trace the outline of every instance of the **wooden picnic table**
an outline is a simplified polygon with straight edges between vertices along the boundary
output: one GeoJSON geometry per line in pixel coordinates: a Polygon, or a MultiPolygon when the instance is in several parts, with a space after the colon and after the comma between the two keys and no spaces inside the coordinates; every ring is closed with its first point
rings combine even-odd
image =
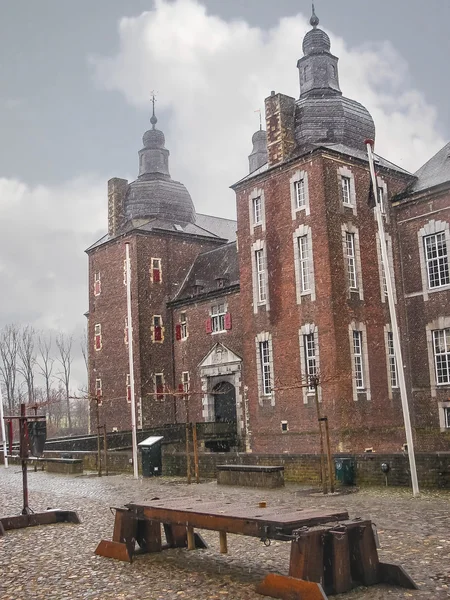
{"type": "Polygon", "coordinates": [[[293,600],[326,600],[325,592],[330,594],[348,591],[358,584],[371,585],[381,582],[387,582],[415,589],[415,584],[400,566],[379,562],[373,525],[370,521],[358,519],[350,520],[347,510],[315,509],[279,505],[267,506],[263,503],[252,505],[237,504],[230,501],[210,501],[199,498],[161,499],[156,498],[146,503],[131,503],[115,509],[115,521],[112,541],[101,540],[95,554],[131,562],[136,551],[135,547],[137,541],[141,552],[159,552],[164,549],[185,547],[189,550],[207,547],[203,539],[194,529],[219,531],[220,551],[225,554],[228,550],[227,533],[256,537],[264,541],[270,540],[291,541],[289,576],[269,574],[257,588],[259,593],[277,598],[293,600]],[[162,543],[161,524],[164,529],[167,544],[162,543]]]}

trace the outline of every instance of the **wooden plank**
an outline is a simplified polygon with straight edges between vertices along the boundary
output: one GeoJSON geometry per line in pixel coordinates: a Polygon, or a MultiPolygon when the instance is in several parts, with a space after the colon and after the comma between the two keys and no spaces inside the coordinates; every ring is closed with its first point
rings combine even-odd
{"type": "Polygon", "coordinates": [[[173,524],[169,523],[163,523],[167,544],[172,548],[180,548],[187,547],[187,535],[186,526],[173,524]]]}
{"type": "Polygon", "coordinates": [[[352,586],[350,563],[349,543],[347,530],[340,531],[338,530],[331,530],[330,532],[332,548],[331,557],[332,585],[333,593],[340,594],[351,590],[352,586]]]}
{"type": "Polygon", "coordinates": [[[226,554],[228,553],[227,542],[227,533],[222,531],[219,532],[220,554],[221,553],[226,554]]]}
{"type": "Polygon", "coordinates": [[[132,562],[132,557],[128,550],[127,544],[118,542],[105,540],[101,540],[96,549],[95,554],[105,557],[112,558],[126,562],[132,562]]]}
{"type": "Polygon", "coordinates": [[[256,588],[256,592],[262,595],[283,600],[328,600],[321,585],[317,583],[305,581],[291,577],[284,576],[276,574],[268,574],[263,581],[256,588]]]}
{"type": "Polygon", "coordinates": [[[373,585],[379,582],[379,562],[374,533],[373,534],[372,526],[370,521],[362,521],[351,528],[348,529],[350,560],[350,566],[353,580],[368,586],[373,585]]]}
{"type": "Polygon", "coordinates": [[[191,550],[195,550],[196,546],[195,547],[194,528],[190,526],[188,526],[187,529],[187,549],[191,551],[191,550]]]}
{"type": "Polygon", "coordinates": [[[291,577],[323,584],[324,574],[324,541],[323,543],[324,530],[308,531],[301,535],[298,539],[291,542],[291,549],[289,571],[289,576],[291,577]]]}
{"type": "Polygon", "coordinates": [[[161,525],[159,522],[144,520],[138,520],[137,533],[137,541],[142,551],[151,553],[152,552],[160,552],[162,548],[161,539],[161,525]]]}
{"type": "Polygon", "coordinates": [[[413,580],[403,568],[402,566],[390,563],[379,562],[379,576],[380,582],[391,584],[410,589],[419,589],[415,582],[413,580]]]}

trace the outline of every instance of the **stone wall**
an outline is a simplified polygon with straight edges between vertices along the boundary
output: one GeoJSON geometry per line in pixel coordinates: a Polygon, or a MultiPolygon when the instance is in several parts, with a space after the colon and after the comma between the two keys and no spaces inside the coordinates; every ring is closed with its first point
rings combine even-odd
{"type": "MultiPolygon", "coordinates": [[[[208,453],[199,455],[200,475],[202,479],[216,478],[216,465],[227,464],[281,465],[285,468],[284,473],[285,481],[309,484],[319,484],[320,460],[318,455],[302,454],[291,455],[281,454],[208,453]]],[[[410,486],[408,455],[400,453],[384,454],[367,453],[354,456],[356,463],[356,486],[395,486],[410,486]],[[381,463],[388,463],[390,467],[387,477],[381,470],[381,463]]],[[[416,458],[419,486],[425,488],[443,488],[450,489],[450,453],[417,453],[416,458]]],[[[186,456],[181,453],[163,453],[163,476],[184,476],[186,472],[186,456]]],[[[351,456],[338,454],[333,456],[333,470],[334,468],[334,459],[351,456]]]]}

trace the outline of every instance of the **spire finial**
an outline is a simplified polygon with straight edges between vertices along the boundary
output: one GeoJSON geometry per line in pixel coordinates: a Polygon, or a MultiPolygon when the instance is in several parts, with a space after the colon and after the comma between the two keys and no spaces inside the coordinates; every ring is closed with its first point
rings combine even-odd
{"type": "Polygon", "coordinates": [[[158,120],[155,115],[155,108],[156,96],[154,91],[153,90],[151,94],[152,110],[152,116],[150,120],[152,127],[153,131],[155,128],[155,126],[158,120]]]}
{"type": "Polygon", "coordinates": [[[259,118],[260,130],[262,130],[262,120],[261,109],[258,109],[254,111],[254,112],[259,114],[259,118]]]}
{"type": "Polygon", "coordinates": [[[316,14],[315,11],[315,7],[313,2],[312,5],[312,15],[310,21],[311,27],[312,25],[314,29],[315,28],[319,25],[319,19],[316,14]]]}

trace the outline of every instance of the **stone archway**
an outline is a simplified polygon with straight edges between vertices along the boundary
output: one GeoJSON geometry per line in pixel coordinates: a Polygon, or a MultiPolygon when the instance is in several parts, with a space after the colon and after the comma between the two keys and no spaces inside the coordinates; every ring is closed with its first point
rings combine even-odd
{"type": "Polygon", "coordinates": [[[234,385],[227,381],[221,381],[213,387],[212,392],[214,399],[214,418],[215,422],[220,422],[237,423],[236,391],[234,385]]]}

